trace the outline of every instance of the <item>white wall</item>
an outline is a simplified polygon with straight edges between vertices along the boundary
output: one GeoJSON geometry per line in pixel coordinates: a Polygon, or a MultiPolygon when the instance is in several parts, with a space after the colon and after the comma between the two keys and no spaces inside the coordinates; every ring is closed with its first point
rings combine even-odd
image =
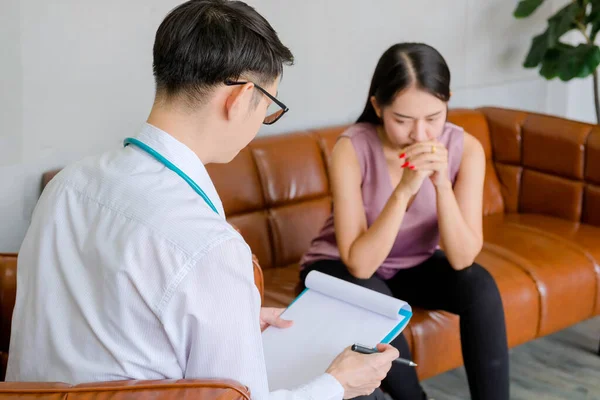
{"type": "Polygon", "coordinates": [[[22,90],[22,73],[20,51],[20,19],[19,0],[3,0],[0,4],[0,251],[15,250],[25,229],[26,219],[23,211],[24,187],[21,181],[23,174],[21,170],[26,167],[22,163],[22,111],[23,107],[22,90]]]}
{"type": "Polygon", "coordinates": [[[589,78],[573,80],[567,84],[568,89],[567,96],[567,105],[566,110],[562,115],[568,118],[594,124],[597,123],[594,106],[593,87],[593,80],[591,76],[589,78]]]}
{"type": "Polygon", "coordinates": [[[453,107],[470,107],[488,104],[545,112],[548,83],[533,70],[526,70],[521,66],[535,32],[543,29],[552,9],[552,3],[545,4],[529,21],[516,21],[511,15],[517,1],[495,0],[401,0],[380,0],[368,2],[358,0],[295,1],[250,0],[272,23],[286,44],[291,45],[298,62],[285,75],[280,97],[292,110],[285,120],[265,132],[279,132],[309,126],[321,126],[337,122],[348,122],[357,117],[365,103],[370,79],[377,61],[382,52],[394,43],[402,41],[423,41],[436,47],[445,57],[452,71],[453,107]],[[307,20],[311,20],[312,29],[307,29],[307,20]],[[291,8],[290,3],[298,4],[291,8]]]}
{"type": "Polygon", "coordinates": [[[21,143],[20,139],[22,103],[22,78],[19,48],[20,41],[19,6],[18,0],[5,0],[6,2],[0,9],[0,57],[0,101],[0,119],[2,123],[0,133],[0,166],[18,163],[20,159],[21,143]]]}
{"type": "MultiPolygon", "coordinates": [[[[42,171],[62,166],[83,156],[119,146],[124,136],[134,134],[147,115],[152,99],[151,50],[155,31],[163,16],[181,0],[106,0],[102,1],[62,0],[49,2],[45,0],[1,0],[0,8],[0,251],[17,251],[27,228],[32,210],[38,197],[42,171]]],[[[399,41],[424,41],[437,47],[447,59],[452,71],[453,107],[495,105],[543,112],[562,107],[547,100],[552,87],[534,72],[521,67],[531,37],[544,26],[552,7],[546,6],[528,21],[515,21],[511,14],[517,1],[495,0],[380,0],[369,2],[362,0],[249,0],[271,23],[296,56],[296,66],[286,70],[279,97],[292,109],[284,119],[260,134],[268,134],[350,122],[356,118],[364,105],[371,75],[378,58],[387,47],[399,41]]]]}

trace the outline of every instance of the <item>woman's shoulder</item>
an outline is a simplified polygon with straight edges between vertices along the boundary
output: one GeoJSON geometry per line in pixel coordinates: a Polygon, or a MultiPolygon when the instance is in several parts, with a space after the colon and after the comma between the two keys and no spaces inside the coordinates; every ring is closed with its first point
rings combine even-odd
{"type": "Polygon", "coordinates": [[[464,128],[451,122],[446,122],[444,125],[443,133],[444,135],[453,136],[460,136],[464,134],[465,132],[464,128]]]}
{"type": "Polygon", "coordinates": [[[446,122],[443,129],[441,137],[439,139],[447,148],[450,152],[457,151],[461,153],[463,148],[465,132],[464,128],[458,125],[454,124],[450,122],[446,122]]]}
{"type": "Polygon", "coordinates": [[[377,135],[376,126],[369,123],[355,123],[346,128],[337,139],[336,147],[345,146],[344,142],[351,142],[353,148],[359,158],[362,154],[371,152],[374,144],[373,141],[378,140],[377,135]],[[349,139],[347,140],[339,140],[341,139],[349,139]]]}
{"type": "Polygon", "coordinates": [[[447,122],[444,129],[445,143],[448,149],[450,170],[454,178],[463,164],[467,160],[471,160],[475,159],[474,163],[479,164],[485,164],[485,151],[483,145],[477,137],[468,132],[462,127],[453,123],[447,122]]]}
{"type": "Polygon", "coordinates": [[[448,137],[449,141],[459,143],[464,152],[478,152],[483,150],[483,147],[481,143],[478,138],[468,132],[462,127],[458,125],[448,122],[446,122],[444,129],[444,134],[448,137]]]}
{"type": "Polygon", "coordinates": [[[368,165],[374,151],[374,140],[378,140],[376,126],[369,123],[356,123],[347,127],[338,138],[334,147],[332,154],[332,163],[342,165],[346,168],[350,163],[358,165],[362,177],[367,172],[368,165]]]}
{"type": "Polygon", "coordinates": [[[376,126],[370,123],[364,122],[358,122],[360,123],[355,123],[348,126],[342,133],[339,137],[346,137],[351,139],[355,138],[362,139],[371,139],[373,135],[376,135],[376,126]]]}
{"type": "Polygon", "coordinates": [[[468,132],[464,132],[463,137],[464,137],[463,142],[463,152],[465,156],[472,156],[481,158],[485,156],[485,150],[482,144],[478,138],[468,132]]]}
{"type": "Polygon", "coordinates": [[[448,152],[448,166],[452,182],[454,182],[457,176],[463,155],[465,130],[460,126],[450,122],[446,122],[440,140],[446,147],[448,152]]]}

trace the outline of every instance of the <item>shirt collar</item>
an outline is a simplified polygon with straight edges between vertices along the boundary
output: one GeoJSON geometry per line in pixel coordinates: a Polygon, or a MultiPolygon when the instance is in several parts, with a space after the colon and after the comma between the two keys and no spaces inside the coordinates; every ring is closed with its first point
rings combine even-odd
{"type": "MultiPolygon", "coordinates": [[[[207,171],[204,165],[198,156],[188,147],[166,132],[146,122],[141,131],[136,138],[149,146],[168,160],[187,175],[199,186],[200,186],[218,210],[220,216],[225,218],[225,214],[221,200],[207,171]]],[[[178,179],[185,183],[181,177],[174,175],[178,179]]]]}

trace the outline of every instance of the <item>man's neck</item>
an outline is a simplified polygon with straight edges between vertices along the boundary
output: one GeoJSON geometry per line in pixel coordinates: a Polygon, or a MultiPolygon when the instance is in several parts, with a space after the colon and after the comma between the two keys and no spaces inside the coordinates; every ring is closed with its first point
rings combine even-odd
{"type": "Polygon", "coordinates": [[[196,113],[184,113],[172,108],[162,107],[155,105],[152,109],[147,122],[169,134],[192,150],[204,164],[213,163],[217,147],[210,133],[215,131],[215,127],[210,127],[207,119],[196,113]]]}

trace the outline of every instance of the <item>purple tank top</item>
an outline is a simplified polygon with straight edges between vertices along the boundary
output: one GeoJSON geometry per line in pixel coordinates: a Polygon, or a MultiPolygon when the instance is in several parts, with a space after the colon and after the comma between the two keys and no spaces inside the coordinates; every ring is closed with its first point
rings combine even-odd
{"type": "MultiPolygon", "coordinates": [[[[431,256],[439,246],[439,233],[437,215],[436,194],[434,186],[430,179],[425,179],[406,212],[393,246],[388,256],[375,273],[385,280],[393,277],[398,270],[413,267],[423,262],[431,256]]],[[[372,225],[384,207],[393,190],[388,169],[381,142],[377,135],[376,126],[366,123],[358,123],[348,128],[340,137],[350,138],[356,153],[360,166],[362,177],[361,189],[368,227],[372,225]]],[[[318,260],[341,260],[335,237],[333,211],[326,221],[319,234],[313,239],[309,248],[300,261],[302,268],[318,260]]],[[[451,183],[455,183],[462,156],[464,135],[463,129],[451,123],[446,122],[442,135],[437,139],[448,148],[448,167],[451,183]]]]}

